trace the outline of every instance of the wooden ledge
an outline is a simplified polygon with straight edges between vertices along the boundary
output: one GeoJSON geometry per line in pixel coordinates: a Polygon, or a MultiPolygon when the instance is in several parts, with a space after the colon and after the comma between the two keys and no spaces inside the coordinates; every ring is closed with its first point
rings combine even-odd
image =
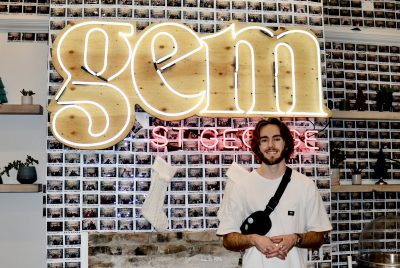
{"type": "Polygon", "coordinates": [[[43,113],[43,108],[42,106],[37,104],[29,105],[8,104],[7,104],[0,104],[0,116],[1,114],[14,115],[42,115],[43,113]]]}
{"type": "Polygon", "coordinates": [[[346,185],[332,186],[331,191],[332,192],[400,192],[400,184],[396,184],[378,185],[373,184],[371,185],[346,185]]]}
{"type": "Polygon", "coordinates": [[[42,192],[42,184],[0,184],[0,193],[35,193],[42,192]]]}
{"type": "Polygon", "coordinates": [[[400,120],[400,113],[398,112],[386,112],[364,111],[343,111],[333,110],[332,113],[332,118],[335,119],[344,119],[365,120],[387,120],[391,121],[396,120],[400,120]]]}

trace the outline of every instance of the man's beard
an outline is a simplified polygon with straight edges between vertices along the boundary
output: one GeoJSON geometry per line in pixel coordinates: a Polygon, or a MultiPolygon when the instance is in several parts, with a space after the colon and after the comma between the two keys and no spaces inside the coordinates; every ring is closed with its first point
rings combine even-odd
{"type": "Polygon", "coordinates": [[[263,163],[265,163],[267,165],[274,165],[280,163],[283,159],[284,161],[285,155],[284,157],[284,153],[283,150],[278,158],[275,158],[271,160],[267,159],[264,155],[263,153],[262,155],[262,159],[261,159],[263,163]]]}

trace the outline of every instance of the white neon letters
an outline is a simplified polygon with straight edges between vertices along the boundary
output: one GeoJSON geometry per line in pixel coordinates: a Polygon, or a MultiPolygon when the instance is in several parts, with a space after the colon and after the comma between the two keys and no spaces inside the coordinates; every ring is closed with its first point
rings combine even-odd
{"type": "MultiPolygon", "coordinates": [[[[215,34],[200,36],[182,24],[167,22],[150,26],[138,35],[134,36],[134,25],[129,23],[97,22],[84,22],[70,24],[59,34],[53,48],[54,67],[65,80],[49,106],[51,114],[51,128],[55,137],[63,143],[74,148],[95,149],[107,148],[123,139],[134,125],[134,105],[139,104],[146,112],[164,120],[176,120],[196,115],[201,116],[237,117],[300,116],[325,117],[330,116],[330,112],[323,103],[321,80],[320,55],[318,41],[314,35],[305,30],[295,29],[274,32],[265,27],[232,23],[222,31],[215,34]]],[[[236,147],[229,139],[228,133],[224,133],[227,139],[226,147],[236,147]]]]}

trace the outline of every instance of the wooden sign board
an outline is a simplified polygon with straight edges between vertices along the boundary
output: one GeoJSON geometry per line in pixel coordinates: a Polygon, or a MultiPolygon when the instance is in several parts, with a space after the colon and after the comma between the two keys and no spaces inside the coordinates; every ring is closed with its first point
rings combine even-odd
{"type": "Polygon", "coordinates": [[[320,50],[318,41],[312,32],[298,28],[282,28],[276,31],[258,25],[231,23],[223,30],[214,34],[199,34],[182,24],[171,22],[155,24],[136,34],[134,22],[77,21],[70,24],[59,33],[53,47],[53,62],[57,72],[65,79],[48,107],[51,114],[51,128],[54,135],[59,141],[73,148],[90,149],[100,149],[109,147],[124,139],[133,126],[135,118],[134,106],[138,103],[147,113],[164,120],[176,120],[193,116],[224,117],[329,117],[331,113],[324,104],[321,81],[320,50]]]}

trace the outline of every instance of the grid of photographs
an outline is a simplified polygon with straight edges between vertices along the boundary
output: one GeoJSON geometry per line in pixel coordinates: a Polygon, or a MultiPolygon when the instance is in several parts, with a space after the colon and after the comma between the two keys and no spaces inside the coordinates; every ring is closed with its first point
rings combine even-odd
{"type": "Polygon", "coordinates": [[[0,15],[27,15],[48,16],[50,9],[49,4],[49,0],[27,0],[23,1],[17,0],[0,0],[0,15]]]}
{"type": "MultiPolygon", "coordinates": [[[[376,218],[384,216],[394,216],[398,215],[399,208],[400,193],[392,192],[343,192],[339,193],[331,193],[332,200],[331,219],[333,228],[332,235],[332,267],[347,267],[347,257],[351,254],[353,261],[353,265],[356,265],[355,261],[358,256],[359,238],[361,232],[366,224],[376,218]]],[[[391,236],[387,236],[379,241],[383,244],[378,247],[389,252],[398,250],[398,239],[395,232],[391,236]]]]}
{"type": "Polygon", "coordinates": [[[323,0],[324,10],[324,24],[327,25],[339,27],[355,27],[359,29],[363,27],[370,28],[381,28],[400,29],[400,19],[399,15],[400,5],[399,1],[391,0],[365,1],[360,0],[323,0]]]}
{"type": "Polygon", "coordinates": [[[389,182],[400,178],[400,166],[395,163],[395,161],[400,161],[400,122],[360,120],[331,120],[330,125],[330,139],[335,145],[335,147],[340,148],[345,152],[346,157],[343,168],[341,168],[340,173],[341,180],[351,183],[351,178],[352,170],[356,168],[361,169],[362,173],[363,183],[374,183],[374,169],[378,153],[381,147],[385,155],[386,163],[388,170],[388,177],[384,179],[389,182]]]}
{"type": "Polygon", "coordinates": [[[8,42],[48,42],[48,33],[40,33],[28,32],[30,33],[24,32],[8,32],[8,42]]]}
{"type": "Polygon", "coordinates": [[[327,41],[325,44],[327,92],[331,108],[339,110],[357,110],[356,103],[357,91],[361,90],[365,97],[368,111],[378,111],[377,102],[377,90],[387,87],[391,87],[394,91],[393,96],[393,112],[400,112],[400,59],[399,54],[400,50],[400,46],[377,44],[354,43],[344,42],[327,41]]]}
{"type": "MultiPolygon", "coordinates": [[[[79,261],[80,231],[116,232],[133,231],[154,231],[151,225],[141,214],[141,208],[150,188],[152,163],[158,154],[178,169],[168,188],[164,201],[164,210],[168,218],[169,230],[216,229],[218,224],[217,214],[227,179],[225,173],[234,161],[251,171],[259,165],[247,147],[243,146],[241,132],[236,132],[230,138],[237,149],[231,150],[216,146],[213,150],[203,146],[199,139],[201,132],[210,127],[214,127],[221,133],[226,129],[243,128],[253,126],[260,118],[204,118],[194,117],[172,122],[163,121],[145,114],[139,118],[148,117],[148,127],[142,127],[139,122],[125,139],[107,150],[88,151],[69,148],[55,140],[49,131],[48,142],[46,210],[47,216],[48,254],[49,267],[60,261],[73,262],[79,261]],[[164,148],[155,147],[152,142],[154,127],[161,125],[169,129],[168,134],[169,144],[164,148]],[[171,127],[187,126],[188,130],[184,133],[181,148],[176,144],[176,134],[171,127]]],[[[290,166],[312,178],[320,189],[327,211],[330,211],[330,185],[328,163],[327,119],[284,118],[285,123],[300,133],[313,129],[319,131],[317,140],[313,145],[319,148],[317,152],[302,145],[297,149],[296,156],[290,160],[290,166]]],[[[310,261],[317,263],[330,263],[327,257],[330,240],[327,236],[326,245],[319,250],[309,252],[310,261]]],[[[219,138],[218,143],[223,144],[223,138],[219,138]]]]}

